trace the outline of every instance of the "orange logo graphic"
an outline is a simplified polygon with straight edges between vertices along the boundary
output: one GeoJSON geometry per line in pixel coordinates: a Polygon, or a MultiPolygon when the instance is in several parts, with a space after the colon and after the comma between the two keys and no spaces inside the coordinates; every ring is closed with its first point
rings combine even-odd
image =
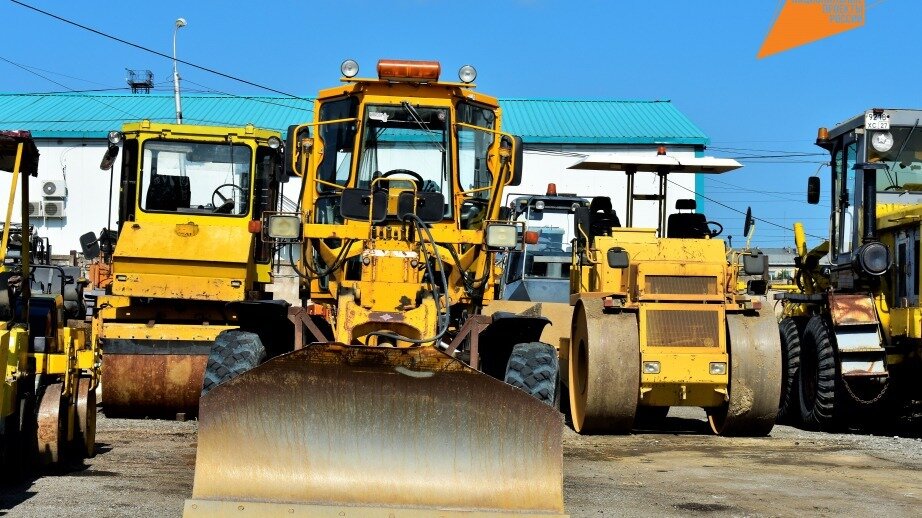
{"type": "Polygon", "coordinates": [[[762,58],[844,32],[865,25],[865,0],[782,0],[781,9],[762,45],[756,58],[762,58]]]}

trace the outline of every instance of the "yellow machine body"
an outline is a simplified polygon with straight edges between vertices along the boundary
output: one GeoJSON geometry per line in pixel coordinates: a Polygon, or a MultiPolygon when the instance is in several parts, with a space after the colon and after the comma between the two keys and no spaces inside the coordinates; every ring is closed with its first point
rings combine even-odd
{"type": "MultiPolygon", "coordinates": [[[[922,386],[917,382],[922,369],[922,303],[919,290],[922,280],[919,245],[922,228],[922,136],[918,129],[922,110],[872,108],[829,129],[820,127],[816,143],[831,155],[830,237],[810,251],[802,223],[795,224],[795,244],[799,258],[795,277],[797,290],[777,295],[784,307],[780,328],[791,369],[782,404],[785,419],[808,428],[830,430],[841,428],[846,422],[873,422],[878,425],[894,424],[922,399],[922,386]]],[[[807,191],[811,204],[819,201],[820,177],[811,178],[807,191]]]]}
{"type": "MultiPolygon", "coordinates": [[[[302,244],[297,268],[302,276],[302,293],[314,302],[297,322],[302,329],[293,352],[277,356],[216,386],[203,396],[193,492],[184,509],[186,517],[221,514],[307,516],[562,516],[562,419],[552,407],[501,381],[513,343],[536,341],[545,322],[526,318],[497,321],[478,313],[493,298],[495,243],[486,235],[503,234],[505,247],[516,246],[515,226],[498,220],[501,188],[516,181],[522,143],[501,131],[502,113],[495,98],[474,91],[472,85],[440,82],[435,77],[390,79],[344,79],[345,85],[321,91],[315,100],[314,121],[289,130],[287,152],[292,170],[304,178],[299,214],[268,215],[263,227],[268,239],[302,244]]],[[[438,64],[400,61],[401,70],[438,70],[438,64]]]]}
{"type": "MultiPolygon", "coordinates": [[[[593,199],[588,208],[576,209],[577,232],[570,271],[571,302],[574,306],[571,337],[562,350],[561,357],[568,365],[566,380],[570,396],[570,410],[575,429],[582,433],[624,433],[636,427],[651,425],[655,416],[662,420],[671,406],[694,406],[706,409],[713,432],[724,435],[765,435],[772,429],[777,411],[781,373],[780,349],[771,308],[761,304],[764,299],[737,288],[744,256],[730,251],[705,224],[705,216],[691,212],[670,216],[668,228],[664,210],[667,173],[697,168],[661,154],[646,161],[629,157],[609,163],[593,163],[573,168],[621,170],[629,174],[629,191],[637,171],[657,172],[660,180],[660,194],[651,197],[660,204],[659,228],[630,227],[635,195],[628,191],[628,226],[622,227],[608,200],[593,199]]],[[[740,167],[735,161],[700,158],[702,169],[714,173],[740,167]]],[[[693,200],[681,200],[677,208],[694,210],[693,200]]]]}
{"type": "Polygon", "coordinates": [[[247,126],[233,127],[163,124],[143,121],[125,124],[121,130],[122,148],[120,214],[120,230],[109,265],[107,295],[99,297],[93,325],[94,340],[101,344],[105,355],[103,374],[103,405],[109,415],[167,417],[196,415],[209,347],[221,331],[238,328],[242,309],[232,304],[265,298],[270,277],[271,255],[259,238],[258,223],[263,211],[276,209],[275,169],[281,167],[281,154],[269,146],[270,140],[280,144],[279,133],[247,126]]]}
{"type": "MultiPolygon", "coordinates": [[[[62,293],[34,293],[31,279],[38,268],[57,268],[49,264],[34,264],[31,255],[32,231],[28,224],[29,177],[37,175],[39,153],[29,132],[0,132],[0,170],[13,172],[0,245],[0,348],[0,363],[3,367],[4,379],[0,386],[0,417],[6,423],[0,436],[0,458],[4,466],[3,477],[14,477],[16,473],[27,473],[35,465],[47,465],[61,463],[70,450],[84,456],[93,456],[95,449],[95,391],[99,381],[100,354],[83,326],[73,326],[65,322],[62,293]],[[17,254],[12,254],[13,207],[18,185],[22,208],[17,254]]],[[[61,292],[67,282],[74,283],[75,279],[64,280],[63,270],[61,292]]]]}

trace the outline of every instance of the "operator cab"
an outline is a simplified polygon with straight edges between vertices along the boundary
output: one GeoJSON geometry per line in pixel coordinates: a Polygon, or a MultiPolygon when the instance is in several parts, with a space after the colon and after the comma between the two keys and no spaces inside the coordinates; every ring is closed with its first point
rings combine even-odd
{"type": "MultiPolygon", "coordinates": [[[[555,185],[550,183],[547,195],[519,196],[510,203],[513,220],[524,223],[525,245],[523,250],[514,250],[507,253],[502,299],[541,302],[569,302],[569,273],[572,260],[572,246],[575,217],[579,208],[592,210],[590,200],[571,194],[557,195],[555,185]]],[[[610,200],[607,207],[595,198],[597,228],[601,233],[619,224],[617,216],[612,212],[610,200]]]]}

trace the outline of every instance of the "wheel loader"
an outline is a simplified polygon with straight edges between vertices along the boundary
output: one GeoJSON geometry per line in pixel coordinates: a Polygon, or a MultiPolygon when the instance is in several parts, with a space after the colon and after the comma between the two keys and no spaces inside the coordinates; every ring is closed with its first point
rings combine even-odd
{"type": "Polygon", "coordinates": [[[96,298],[92,325],[93,339],[103,349],[102,406],[108,416],[186,418],[196,416],[204,371],[211,345],[221,332],[247,326],[263,334],[272,343],[284,343],[288,329],[270,323],[286,317],[286,304],[272,300],[266,287],[270,282],[270,266],[273,250],[259,237],[262,213],[278,208],[280,182],[285,181],[282,157],[282,143],[279,133],[255,128],[162,124],[146,120],[124,124],[121,130],[110,132],[108,148],[100,168],[110,172],[121,147],[122,157],[119,169],[118,233],[105,229],[99,237],[91,232],[81,237],[85,256],[93,262],[92,277],[106,293],[96,298]]]}
{"type": "MultiPolygon", "coordinates": [[[[808,249],[802,224],[795,225],[795,242],[797,249],[796,292],[779,294],[785,314],[779,325],[786,364],[785,390],[781,402],[782,418],[809,429],[836,430],[853,424],[878,427],[895,426],[906,408],[922,399],[918,378],[922,372],[922,306],[919,299],[920,226],[922,203],[922,110],[902,109],[869,109],[830,129],[819,128],[816,144],[830,153],[830,238],[813,249],[808,249]],[[825,256],[829,264],[820,263],[825,256]]],[[[817,175],[808,180],[808,203],[819,203],[821,182],[817,175]]]]}
{"type": "Polygon", "coordinates": [[[96,411],[95,389],[98,383],[99,353],[87,336],[84,326],[69,326],[66,321],[65,294],[77,281],[61,268],[45,263],[47,247],[38,248],[39,265],[32,262],[33,245],[40,242],[28,224],[29,177],[37,176],[39,153],[28,131],[1,131],[0,136],[0,169],[12,173],[6,216],[0,240],[0,324],[0,365],[4,366],[4,379],[0,386],[0,477],[8,480],[29,473],[34,467],[56,465],[94,454],[96,411]],[[18,183],[20,187],[21,226],[12,223],[18,183]],[[59,285],[50,289],[40,281],[44,277],[54,278],[59,285]]]}
{"type": "Polygon", "coordinates": [[[521,227],[500,216],[502,188],[521,182],[522,140],[501,131],[502,112],[496,99],[473,89],[474,68],[462,67],[458,82],[441,81],[439,62],[381,60],[376,78],[358,78],[354,61],[343,63],[343,85],[320,92],[315,101],[313,122],[288,129],[286,165],[303,179],[299,213],[266,214],[262,230],[266,241],[285,249],[301,278],[301,298],[311,302],[292,314],[297,326],[294,352],[273,356],[255,334],[243,330],[222,335],[211,352],[203,391],[193,492],[184,509],[185,515],[418,516],[562,516],[562,418],[552,406],[557,379],[557,357],[553,347],[538,340],[548,319],[508,314],[484,315],[481,310],[493,301],[500,271],[495,264],[497,254],[521,248],[521,227]]]}
{"type": "Polygon", "coordinates": [[[568,388],[571,422],[578,433],[626,433],[636,426],[646,426],[664,418],[672,405],[704,407],[714,434],[760,436],[770,433],[778,411],[781,377],[780,345],[774,329],[777,322],[770,307],[762,307],[762,298],[737,289],[737,273],[762,274],[768,264],[757,254],[730,253],[722,240],[716,239],[723,227],[697,212],[694,199],[678,199],[675,213],[667,215],[669,175],[686,173],[719,174],[740,167],[734,160],[707,157],[681,158],[668,155],[662,146],[656,156],[641,157],[619,153],[585,158],[570,168],[624,172],[627,176],[624,227],[609,197],[594,197],[588,207],[576,207],[576,227],[570,272],[570,289],[573,314],[570,340],[560,349],[561,363],[568,365],[564,380],[568,388]],[[652,203],[657,207],[657,228],[634,227],[634,209],[637,201],[652,203]],[[656,181],[657,193],[643,193],[634,188],[644,173],[656,181]]]}

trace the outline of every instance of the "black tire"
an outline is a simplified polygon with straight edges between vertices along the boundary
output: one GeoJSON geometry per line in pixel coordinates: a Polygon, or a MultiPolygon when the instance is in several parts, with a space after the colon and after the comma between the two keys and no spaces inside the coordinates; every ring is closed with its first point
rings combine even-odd
{"type": "Polygon", "coordinates": [[[523,390],[539,400],[551,406],[556,407],[560,392],[558,387],[560,383],[559,368],[559,362],[556,349],[552,346],[541,342],[530,342],[515,345],[508,361],[504,381],[508,384],[523,390]]]}
{"type": "Polygon", "coordinates": [[[201,396],[205,395],[216,386],[258,366],[266,358],[266,350],[257,334],[238,330],[220,332],[211,348],[205,372],[201,396]]]}
{"type": "Polygon", "coordinates": [[[795,425],[800,423],[801,416],[799,402],[799,379],[801,344],[800,330],[794,318],[788,317],[781,320],[779,324],[779,329],[782,349],[781,353],[782,367],[782,378],[781,393],[777,423],[795,425]]]}
{"type": "Polygon", "coordinates": [[[834,346],[830,337],[830,331],[822,316],[817,315],[811,318],[804,330],[801,343],[799,386],[799,402],[802,426],[806,429],[828,431],[836,429],[842,406],[837,399],[838,372],[834,346]]]}

